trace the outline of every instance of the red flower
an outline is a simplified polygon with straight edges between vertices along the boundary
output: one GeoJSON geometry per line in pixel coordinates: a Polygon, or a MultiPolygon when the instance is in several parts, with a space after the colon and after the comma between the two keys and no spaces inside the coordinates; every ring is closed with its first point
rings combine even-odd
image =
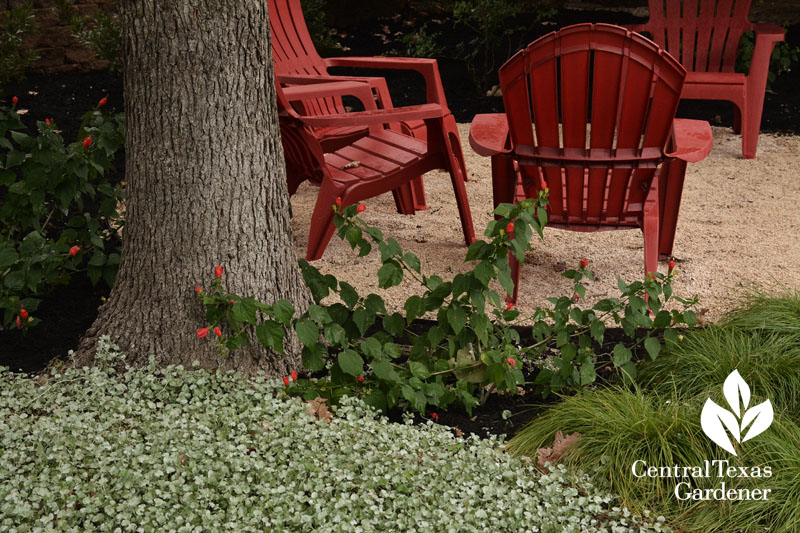
{"type": "Polygon", "coordinates": [[[13,97],[12,98],[12,104],[15,105],[18,103],[18,98],[19,97],[15,96],[13,97]]]}
{"type": "Polygon", "coordinates": [[[580,298],[579,294],[578,293],[574,293],[573,296],[573,300],[577,302],[580,298]]]}
{"type": "Polygon", "coordinates": [[[670,260],[668,266],[670,272],[674,270],[675,266],[675,264],[674,260],[670,260]]]}
{"type": "Polygon", "coordinates": [[[51,125],[51,122],[49,118],[46,118],[45,121],[46,125],[49,126],[51,125]]]}
{"type": "Polygon", "coordinates": [[[432,412],[430,416],[431,418],[434,422],[438,422],[439,417],[437,413],[436,412],[432,412]]]}
{"type": "Polygon", "coordinates": [[[506,309],[508,310],[512,310],[514,306],[515,305],[511,302],[508,302],[507,305],[506,309]]]}
{"type": "Polygon", "coordinates": [[[513,233],[514,229],[514,225],[513,222],[509,222],[507,226],[506,227],[506,233],[510,234],[513,233]]]}
{"type": "Polygon", "coordinates": [[[215,266],[214,271],[215,277],[217,278],[221,278],[223,271],[224,270],[222,266],[215,266]]]}
{"type": "Polygon", "coordinates": [[[357,208],[357,213],[362,213],[364,210],[365,212],[366,207],[364,203],[360,203],[357,208]]]}
{"type": "Polygon", "coordinates": [[[282,378],[285,386],[289,386],[290,384],[289,378],[285,376],[282,378]]]}
{"type": "Polygon", "coordinates": [[[98,102],[98,107],[102,107],[107,104],[107,99],[108,98],[104,97],[98,102]]]}
{"type": "Polygon", "coordinates": [[[92,144],[93,141],[92,141],[91,137],[86,137],[83,141],[83,147],[85,148],[89,148],[92,144]]]}
{"type": "Polygon", "coordinates": [[[214,329],[214,333],[219,337],[223,336],[222,335],[222,333],[219,327],[215,327],[214,329]]]}
{"type": "Polygon", "coordinates": [[[580,265],[582,268],[586,268],[588,265],[588,261],[586,258],[582,258],[580,261],[580,265]]]}
{"type": "Polygon", "coordinates": [[[516,365],[516,360],[513,358],[509,357],[507,360],[507,362],[511,367],[515,367],[516,365]]]}
{"type": "Polygon", "coordinates": [[[342,204],[342,199],[341,197],[337,197],[335,201],[337,208],[341,208],[342,204]]]}
{"type": "Polygon", "coordinates": [[[22,308],[20,311],[20,317],[23,319],[27,319],[29,315],[28,311],[26,309],[22,308]]]}
{"type": "Polygon", "coordinates": [[[291,371],[291,373],[290,374],[293,381],[297,381],[298,377],[298,375],[296,371],[291,371]]]}
{"type": "Polygon", "coordinates": [[[80,247],[76,245],[72,247],[71,247],[69,251],[69,255],[72,257],[73,257],[80,251],[80,247]]]}
{"type": "Polygon", "coordinates": [[[16,325],[17,329],[22,329],[22,323],[20,318],[19,315],[16,319],[16,325]]]}
{"type": "Polygon", "coordinates": [[[234,306],[236,302],[234,300],[230,300],[230,305],[233,306],[234,306]]]}
{"type": "Polygon", "coordinates": [[[203,289],[199,286],[195,286],[195,292],[198,293],[202,293],[203,289]]]}
{"type": "Polygon", "coordinates": [[[362,383],[366,380],[365,379],[363,375],[359,375],[356,380],[358,383],[362,383]]]}
{"type": "Polygon", "coordinates": [[[208,327],[204,328],[197,329],[196,333],[199,339],[200,338],[204,338],[208,335],[209,329],[208,327]]]}

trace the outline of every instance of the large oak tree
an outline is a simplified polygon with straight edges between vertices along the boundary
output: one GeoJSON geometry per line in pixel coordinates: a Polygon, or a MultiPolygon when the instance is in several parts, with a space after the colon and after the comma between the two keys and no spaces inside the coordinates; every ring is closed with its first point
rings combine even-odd
{"type": "Polygon", "coordinates": [[[194,285],[209,285],[215,264],[225,267],[224,284],[231,291],[270,302],[284,297],[302,309],[310,302],[293,253],[289,203],[276,109],[266,0],[122,0],[121,6],[124,70],[125,110],[127,118],[126,167],[126,222],[121,264],[114,288],[82,343],[78,362],[89,362],[100,335],[112,335],[133,364],[145,364],[152,353],[159,363],[189,364],[197,359],[204,367],[232,368],[247,372],[262,369],[275,376],[297,365],[297,346],[290,347],[287,357],[269,353],[255,343],[221,359],[211,339],[198,339],[194,331],[204,325],[204,312],[195,295],[194,285]]]}

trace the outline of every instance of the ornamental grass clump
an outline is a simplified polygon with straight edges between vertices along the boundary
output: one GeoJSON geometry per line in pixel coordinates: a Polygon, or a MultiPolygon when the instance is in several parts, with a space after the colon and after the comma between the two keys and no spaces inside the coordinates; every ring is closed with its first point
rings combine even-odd
{"type": "Polygon", "coordinates": [[[663,521],[637,516],[616,506],[614,498],[596,489],[586,476],[557,467],[545,476],[527,462],[499,452],[499,439],[460,438],[438,425],[392,424],[354,398],[345,398],[329,412],[286,396],[281,383],[260,375],[248,380],[232,372],[211,372],[174,367],[115,370],[124,364],[124,358],[107,339],[101,340],[95,367],[59,369],[36,378],[0,369],[0,531],[40,531],[139,530],[150,531],[514,531],[664,531],[663,521]]]}

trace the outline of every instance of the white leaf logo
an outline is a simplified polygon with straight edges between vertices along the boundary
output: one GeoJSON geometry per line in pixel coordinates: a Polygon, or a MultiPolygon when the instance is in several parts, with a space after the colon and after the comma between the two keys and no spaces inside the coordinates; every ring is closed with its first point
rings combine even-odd
{"type": "Polygon", "coordinates": [[[750,398],[750,388],[736,369],[726,379],[723,385],[723,393],[732,411],[727,410],[708,398],[704,406],[701,415],[701,427],[708,437],[719,446],[735,456],[737,454],[728,433],[738,442],[744,442],[760,434],[770,426],[774,417],[773,409],[770,400],[748,409],[750,398]],[[740,436],[747,430],[744,439],[740,436]]]}

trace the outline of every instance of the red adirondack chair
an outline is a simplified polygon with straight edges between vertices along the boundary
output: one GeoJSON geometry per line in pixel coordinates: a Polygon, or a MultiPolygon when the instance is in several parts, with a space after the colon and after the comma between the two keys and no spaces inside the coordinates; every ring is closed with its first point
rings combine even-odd
{"type": "MultiPolygon", "coordinates": [[[[470,144],[479,155],[492,157],[494,204],[509,203],[520,197],[533,197],[549,186],[548,226],[577,231],[591,231],[642,228],[645,244],[645,272],[656,272],[659,251],[665,256],[671,254],[686,164],[704,158],[711,150],[712,136],[708,122],[674,119],[686,71],[677,61],[646,38],[617,26],[602,24],[578,24],[544,36],[508,60],[498,71],[506,114],[477,115],[471,125],[470,144]]],[[[516,289],[508,301],[516,302],[520,267],[512,255],[510,262],[516,289]]]]}
{"type": "Polygon", "coordinates": [[[688,72],[681,99],[731,100],[735,107],[734,132],[742,134],[742,152],[744,158],[755,158],[771,54],[776,43],[784,39],[784,30],[781,26],[751,23],[748,19],[751,0],[649,0],[650,19],[646,24],[629,26],[632,31],[649,33],[654,41],[681,62],[688,72]],[[734,71],[741,36],[747,31],[755,32],[755,45],[749,71],[746,75],[734,71]]]}
{"type": "MultiPolygon", "coordinates": [[[[321,184],[311,221],[306,259],[313,260],[321,258],[334,230],[332,209],[338,196],[344,206],[394,190],[430,170],[443,169],[449,172],[457,201],[465,242],[469,244],[474,241],[474,232],[461,164],[451,148],[452,134],[445,128],[447,109],[436,101],[422,105],[391,109],[377,109],[369,85],[357,80],[287,86],[276,84],[279,116],[290,195],[308,178],[321,184]],[[343,113],[330,113],[308,116],[301,115],[292,106],[292,102],[306,101],[311,98],[339,98],[344,95],[355,95],[365,104],[366,111],[343,113]],[[346,128],[367,127],[366,133],[327,153],[315,132],[318,128],[346,128]],[[387,124],[423,119],[427,132],[427,142],[383,126],[387,124]]],[[[435,68],[435,64],[428,63],[428,67],[435,68]]]]}
{"type": "MultiPolygon", "coordinates": [[[[316,83],[324,81],[360,81],[369,85],[381,109],[392,109],[392,101],[384,78],[372,77],[331,76],[327,69],[334,66],[382,69],[401,69],[417,71],[424,76],[427,89],[428,102],[437,102],[445,110],[438,126],[446,131],[451,140],[449,149],[458,160],[463,178],[467,178],[458,131],[454,120],[449,112],[435,60],[412,58],[338,58],[324,59],[319,56],[313,44],[304,19],[300,0],[269,0],[268,6],[275,71],[280,82],[306,83],[316,83]]],[[[353,123],[349,126],[322,126],[313,128],[312,132],[320,141],[324,151],[333,151],[368,133],[368,124],[353,123]]],[[[420,177],[394,191],[398,211],[405,214],[412,214],[417,210],[426,208],[424,185],[420,177]]],[[[314,97],[295,103],[304,116],[319,116],[347,113],[340,96],[314,97]]],[[[424,142],[427,138],[427,129],[422,117],[408,115],[407,119],[385,125],[390,129],[403,132],[424,142]]]]}

